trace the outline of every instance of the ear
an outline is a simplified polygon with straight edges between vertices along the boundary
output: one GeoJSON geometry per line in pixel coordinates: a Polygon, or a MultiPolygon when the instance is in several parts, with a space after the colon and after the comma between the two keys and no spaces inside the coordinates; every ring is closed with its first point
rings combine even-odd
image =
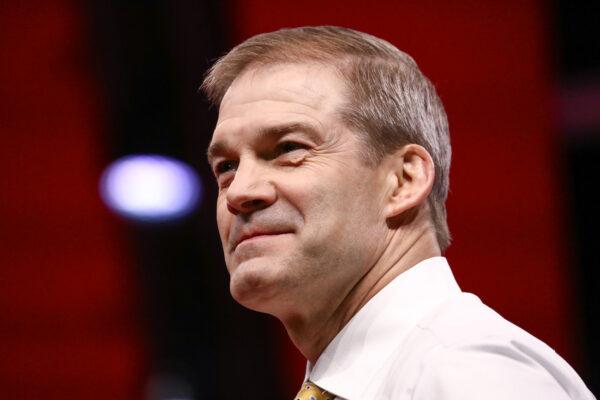
{"type": "Polygon", "coordinates": [[[402,214],[406,211],[414,208],[424,203],[427,199],[432,189],[435,175],[435,170],[433,161],[429,153],[424,147],[414,144],[408,144],[389,156],[388,163],[388,177],[387,181],[390,186],[385,200],[384,215],[386,219],[393,218],[402,214]]]}

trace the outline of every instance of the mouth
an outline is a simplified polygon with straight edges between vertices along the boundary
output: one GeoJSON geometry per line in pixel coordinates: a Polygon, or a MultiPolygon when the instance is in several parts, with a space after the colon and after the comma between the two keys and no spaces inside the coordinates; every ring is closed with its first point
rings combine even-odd
{"type": "Polygon", "coordinates": [[[278,236],[287,234],[292,233],[291,231],[279,232],[260,232],[256,231],[258,232],[254,232],[242,235],[237,242],[232,246],[232,251],[235,251],[237,247],[243,243],[248,243],[254,241],[278,236]]]}

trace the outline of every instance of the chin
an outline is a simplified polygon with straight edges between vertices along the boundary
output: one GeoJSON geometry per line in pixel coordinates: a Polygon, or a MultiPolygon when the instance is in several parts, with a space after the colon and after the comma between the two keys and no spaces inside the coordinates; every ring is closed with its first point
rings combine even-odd
{"type": "Polygon", "coordinates": [[[242,305],[253,310],[266,313],[272,313],[274,304],[277,300],[282,284],[281,280],[277,273],[275,263],[266,260],[261,258],[255,258],[241,263],[230,272],[230,291],[233,298],[242,305]]]}

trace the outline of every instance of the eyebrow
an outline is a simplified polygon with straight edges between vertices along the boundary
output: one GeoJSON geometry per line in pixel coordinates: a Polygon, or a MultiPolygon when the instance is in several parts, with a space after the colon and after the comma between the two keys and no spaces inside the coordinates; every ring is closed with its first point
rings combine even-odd
{"type": "MultiPolygon", "coordinates": [[[[309,135],[314,141],[319,137],[317,129],[311,124],[303,122],[295,122],[293,123],[283,124],[260,128],[256,136],[253,140],[257,142],[261,142],[276,139],[289,133],[296,132],[303,132],[309,135]]],[[[210,144],[207,150],[207,159],[210,164],[214,158],[229,151],[229,146],[226,140],[220,140],[210,144]]]]}

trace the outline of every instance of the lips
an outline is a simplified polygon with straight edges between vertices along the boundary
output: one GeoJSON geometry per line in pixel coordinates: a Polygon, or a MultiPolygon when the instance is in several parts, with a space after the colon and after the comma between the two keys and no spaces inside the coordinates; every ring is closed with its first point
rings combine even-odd
{"type": "Polygon", "coordinates": [[[274,236],[293,232],[290,230],[258,229],[256,230],[248,230],[244,231],[239,235],[232,235],[234,236],[232,241],[230,241],[232,251],[235,251],[238,245],[247,240],[255,237],[264,236],[274,236]]]}

